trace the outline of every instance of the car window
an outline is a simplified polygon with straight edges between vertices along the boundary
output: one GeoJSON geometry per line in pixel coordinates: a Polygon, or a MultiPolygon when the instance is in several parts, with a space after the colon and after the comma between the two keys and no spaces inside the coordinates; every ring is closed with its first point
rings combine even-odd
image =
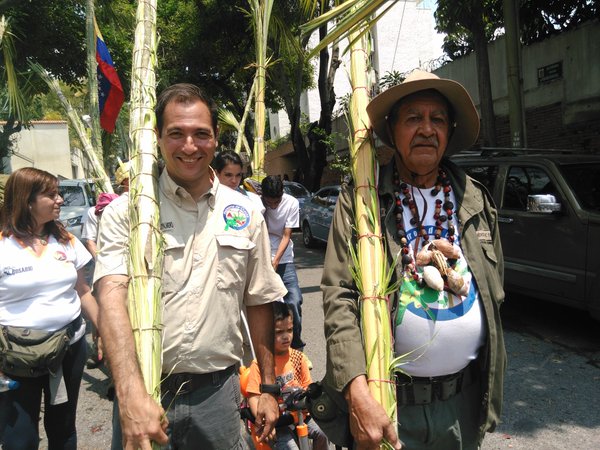
{"type": "Polygon", "coordinates": [[[70,186],[60,185],[59,188],[60,194],[63,198],[64,202],[63,206],[69,207],[70,206],[87,206],[86,199],[83,190],[81,186],[70,186]]]}
{"type": "Polygon", "coordinates": [[[478,166],[464,167],[464,170],[472,177],[483,184],[487,188],[489,192],[493,192],[494,185],[498,174],[499,169],[497,165],[491,165],[489,166],[478,166]]]}
{"type": "Polygon", "coordinates": [[[339,195],[339,191],[335,189],[332,189],[328,198],[328,205],[331,206],[336,204],[339,195]]]}
{"type": "Polygon", "coordinates": [[[595,211],[600,211],[600,164],[596,164],[586,163],[588,164],[565,165],[560,167],[568,184],[570,185],[582,208],[595,211]]]}
{"type": "Polygon", "coordinates": [[[306,197],[310,195],[308,191],[304,186],[297,184],[286,184],[288,183],[284,184],[284,189],[288,195],[291,195],[295,197],[306,197]]]}
{"type": "Polygon", "coordinates": [[[313,200],[316,203],[323,206],[327,206],[328,204],[328,197],[330,190],[328,189],[325,189],[318,191],[313,200]]]}
{"type": "Polygon", "coordinates": [[[527,211],[527,201],[529,195],[546,194],[559,195],[556,189],[548,174],[544,170],[538,167],[516,166],[512,166],[509,170],[505,186],[503,200],[503,208],[527,211]]]}

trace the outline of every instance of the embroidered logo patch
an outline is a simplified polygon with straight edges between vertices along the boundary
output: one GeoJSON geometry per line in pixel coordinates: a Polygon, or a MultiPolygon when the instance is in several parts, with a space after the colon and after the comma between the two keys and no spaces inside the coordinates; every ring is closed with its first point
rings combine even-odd
{"type": "Polygon", "coordinates": [[[55,252],[54,257],[56,260],[61,261],[66,261],[67,259],[67,255],[62,251],[59,250],[55,252]]]}
{"type": "Polygon", "coordinates": [[[232,204],[227,206],[223,211],[223,217],[226,223],[225,227],[225,231],[228,231],[230,228],[236,230],[241,230],[248,226],[250,220],[250,216],[246,209],[239,205],[232,204]]]}

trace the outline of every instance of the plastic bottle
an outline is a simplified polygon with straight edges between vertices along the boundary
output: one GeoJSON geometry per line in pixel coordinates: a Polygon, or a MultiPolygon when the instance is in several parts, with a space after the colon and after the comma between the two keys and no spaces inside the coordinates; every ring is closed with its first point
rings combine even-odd
{"type": "Polygon", "coordinates": [[[4,392],[10,390],[14,390],[18,388],[19,388],[19,382],[11,379],[8,377],[4,375],[0,375],[0,392],[4,392]]]}

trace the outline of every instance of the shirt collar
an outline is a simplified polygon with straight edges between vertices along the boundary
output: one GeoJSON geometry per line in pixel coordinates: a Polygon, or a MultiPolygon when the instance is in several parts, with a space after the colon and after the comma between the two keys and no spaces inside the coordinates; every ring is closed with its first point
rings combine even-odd
{"type": "MultiPolygon", "coordinates": [[[[171,178],[166,169],[164,169],[160,177],[159,182],[160,187],[166,196],[177,202],[179,206],[185,201],[193,200],[191,196],[184,188],[180,186],[171,178]]],[[[214,207],[215,199],[220,184],[213,169],[209,167],[211,180],[211,188],[203,195],[199,201],[201,201],[206,198],[209,205],[212,209],[214,207]]]]}

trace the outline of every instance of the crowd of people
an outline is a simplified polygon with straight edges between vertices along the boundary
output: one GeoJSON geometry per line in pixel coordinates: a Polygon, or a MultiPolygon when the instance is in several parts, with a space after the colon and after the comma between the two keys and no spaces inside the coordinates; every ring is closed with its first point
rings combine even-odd
{"type": "MultiPolygon", "coordinates": [[[[68,343],[52,365],[33,367],[31,361],[10,362],[11,341],[0,341],[0,371],[21,383],[21,388],[0,393],[0,443],[3,450],[39,448],[40,401],[44,401],[44,424],[50,449],[77,449],[75,422],[78,393],[86,358],[85,317],[98,331],[115,386],[112,449],[149,449],[153,441],[169,449],[244,449],[240,423],[240,382],[238,369],[244,353],[243,316],[247,320],[254,356],[247,392],[259,439],[277,448],[298,448],[289,427],[276,427],[279,395],[286,386],[306,387],[312,382],[302,334],[302,297],[294,263],[292,230],[299,226],[299,201],[283,192],[283,180],[277,175],[262,179],[260,196],[243,187],[244,164],[236,152],[218,152],[217,104],[199,87],[182,82],[160,92],[155,109],[158,144],[164,165],[158,185],[161,232],[164,238],[164,267],[162,281],[162,396],[160,405],[147,393],[139,366],[127,309],[129,224],[127,178],[122,165],[117,171],[121,195],[100,194],[97,205],[90,209],[81,242],[67,233],[59,220],[61,199],[56,176],[34,168],[19,169],[9,177],[0,216],[0,327],[16,335],[30,329],[45,331],[47,339],[65,331],[68,343]],[[93,294],[84,268],[93,260],[93,294]]],[[[396,380],[398,424],[393,422],[371,394],[361,330],[360,293],[352,274],[351,243],[361,240],[352,224],[355,187],[351,180],[344,185],[336,207],[325,258],[323,277],[327,371],[323,383],[340,397],[354,445],[358,449],[378,448],[383,440],[396,449],[478,449],[486,432],[494,430],[500,416],[505,355],[499,311],[503,298],[503,269],[496,210],[486,189],[445,158],[476,143],[480,120],[468,92],[458,83],[416,70],[402,83],[375,97],[366,108],[374,130],[385,145],[395,150],[392,160],[381,166],[378,188],[384,241],[389,255],[397,255],[394,279],[400,288],[389,297],[395,355],[419,354],[404,362],[396,380]]],[[[307,418],[314,449],[328,448],[328,440],[314,419],[307,418]]]]}

